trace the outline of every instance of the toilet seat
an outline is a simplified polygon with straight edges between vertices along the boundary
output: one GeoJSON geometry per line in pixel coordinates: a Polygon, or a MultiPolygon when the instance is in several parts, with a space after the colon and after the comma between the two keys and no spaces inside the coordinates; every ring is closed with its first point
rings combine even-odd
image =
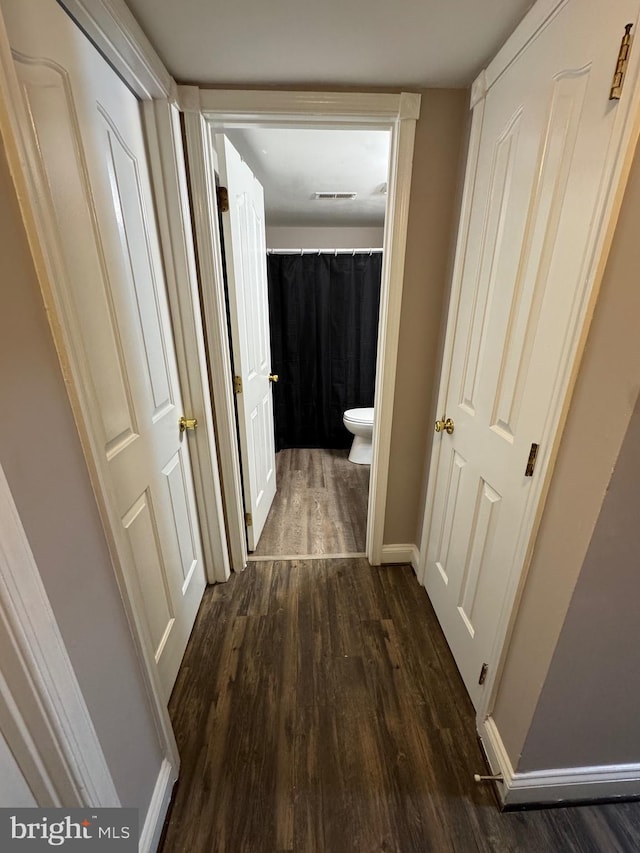
{"type": "Polygon", "coordinates": [[[369,424],[373,425],[374,417],[374,409],[372,408],[357,408],[346,410],[343,418],[355,424],[369,425],[369,424]]]}

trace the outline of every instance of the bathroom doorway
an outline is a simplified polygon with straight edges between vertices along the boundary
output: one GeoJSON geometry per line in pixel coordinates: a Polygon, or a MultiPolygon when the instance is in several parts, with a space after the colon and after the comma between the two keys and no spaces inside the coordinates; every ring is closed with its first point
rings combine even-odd
{"type": "MultiPolygon", "coordinates": [[[[250,540],[250,560],[290,557],[322,557],[365,552],[384,224],[390,149],[389,130],[245,127],[225,129],[226,142],[217,136],[219,159],[224,174],[228,158],[221,146],[232,145],[264,189],[266,267],[268,271],[271,394],[277,489],[260,536],[250,540]],[[359,452],[349,455],[355,432],[359,452]]],[[[228,254],[231,235],[227,221],[221,230],[228,254]]],[[[233,353],[233,335],[243,323],[230,323],[233,353]]],[[[240,440],[240,452],[248,453],[240,440]]]]}

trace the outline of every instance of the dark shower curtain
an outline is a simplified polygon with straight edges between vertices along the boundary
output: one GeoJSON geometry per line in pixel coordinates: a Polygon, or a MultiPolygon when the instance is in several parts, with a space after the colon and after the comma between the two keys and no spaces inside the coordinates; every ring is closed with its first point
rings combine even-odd
{"type": "Polygon", "coordinates": [[[274,389],[274,408],[276,449],[302,447],[347,448],[353,437],[343,426],[342,417],[345,409],[373,406],[382,257],[382,252],[358,253],[268,254],[268,270],[272,363],[272,371],[281,377],[274,389]]]}

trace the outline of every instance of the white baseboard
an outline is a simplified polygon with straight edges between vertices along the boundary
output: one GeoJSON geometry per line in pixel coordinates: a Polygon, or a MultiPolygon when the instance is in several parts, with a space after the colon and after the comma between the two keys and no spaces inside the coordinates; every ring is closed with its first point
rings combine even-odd
{"type": "Polygon", "coordinates": [[[554,804],[640,796],[640,764],[593,766],[562,768],[525,772],[514,771],[494,720],[490,717],[484,722],[480,734],[493,773],[502,773],[504,781],[496,783],[504,807],[530,804],[554,804]]]}
{"type": "Polygon", "coordinates": [[[139,853],[153,853],[157,850],[170,801],[174,784],[177,778],[176,770],[168,760],[164,759],[162,763],[151,800],[141,832],[139,846],[139,853]]]}
{"type": "Polygon", "coordinates": [[[417,573],[419,562],[419,550],[415,544],[407,543],[406,544],[386,545],[382,545],[382,564],[393,564],[397,563],[410,564],[417,573]]]}
{"type": "MultiPolygon", "coordinates": [[[[505,804],[506,793],[513,779],[514,771],[498,730],[492,717],[488,717],[479,729],[479,733],[492,774],[502,774],[504,782],[496,782],[496,788],[502,803],[505,804]]],[[[480,775],[485,771],[479,770],[480,775]]]]}

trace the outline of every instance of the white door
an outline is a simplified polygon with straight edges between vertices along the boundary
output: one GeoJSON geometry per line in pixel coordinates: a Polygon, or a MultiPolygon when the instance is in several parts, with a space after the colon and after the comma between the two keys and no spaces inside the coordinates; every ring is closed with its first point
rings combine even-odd
{"type": "Polygon", "coordinates": [[[39,190],[50,252],[57,255],[60,290],[72,330],[72,343],[92,405],[94,427],[113,506],[122,528],[117,534],[129,568],[130,581],[141,600],[164,694],[169,697],[205,586],[205,580],[188,449],[189,437],[179,431],[178,422],[183,413],[139,107],[139,102],[54,0],[0,0],[32,129],[30,169],[39,190]]]}
{"type": "Polygon", "coordinates": [[[217,137],[221,181],[228,191],[229,210],[222,215],[224,233],[234,372],[241,382],[241,388],[236,393],[245,507],[250,516],[247,521],[248,546],[251,551],[256,548],[276,491],[276,473],[272,391],[270,376],[271,353],[270,346],[264,202],[263,188],[225,135],[217,137]]]}
{"type": "Polygon", "coordinates": [[[457,266],[461,271],[460,299],[452,301],[446,345],[452,359],[445,365],[440,393],[441,417],[454,419],[454,432],[436,435],[431,471],[432,495],[423,580],[474,704],[481,704],[483,665],[494,662],[496,635],[507,588],[522,570],[535,513],[526,508],[530,493],[548,462],[551,440],[539,449],[534,477],[524,475],[532,444],[540,444],[549,417],[557,417],[558,386],[568,381],[570,325],[577,322],[590,268],[594,225],[602,208],[603,180],[620,135],[616,104],[608,97],[624,24],[637,18],[639,1],[570,0],[491,87],[477,117],[481,124],[477,166],[466,180],[474,185],[467,238],[462,241],[457,266]]]}

